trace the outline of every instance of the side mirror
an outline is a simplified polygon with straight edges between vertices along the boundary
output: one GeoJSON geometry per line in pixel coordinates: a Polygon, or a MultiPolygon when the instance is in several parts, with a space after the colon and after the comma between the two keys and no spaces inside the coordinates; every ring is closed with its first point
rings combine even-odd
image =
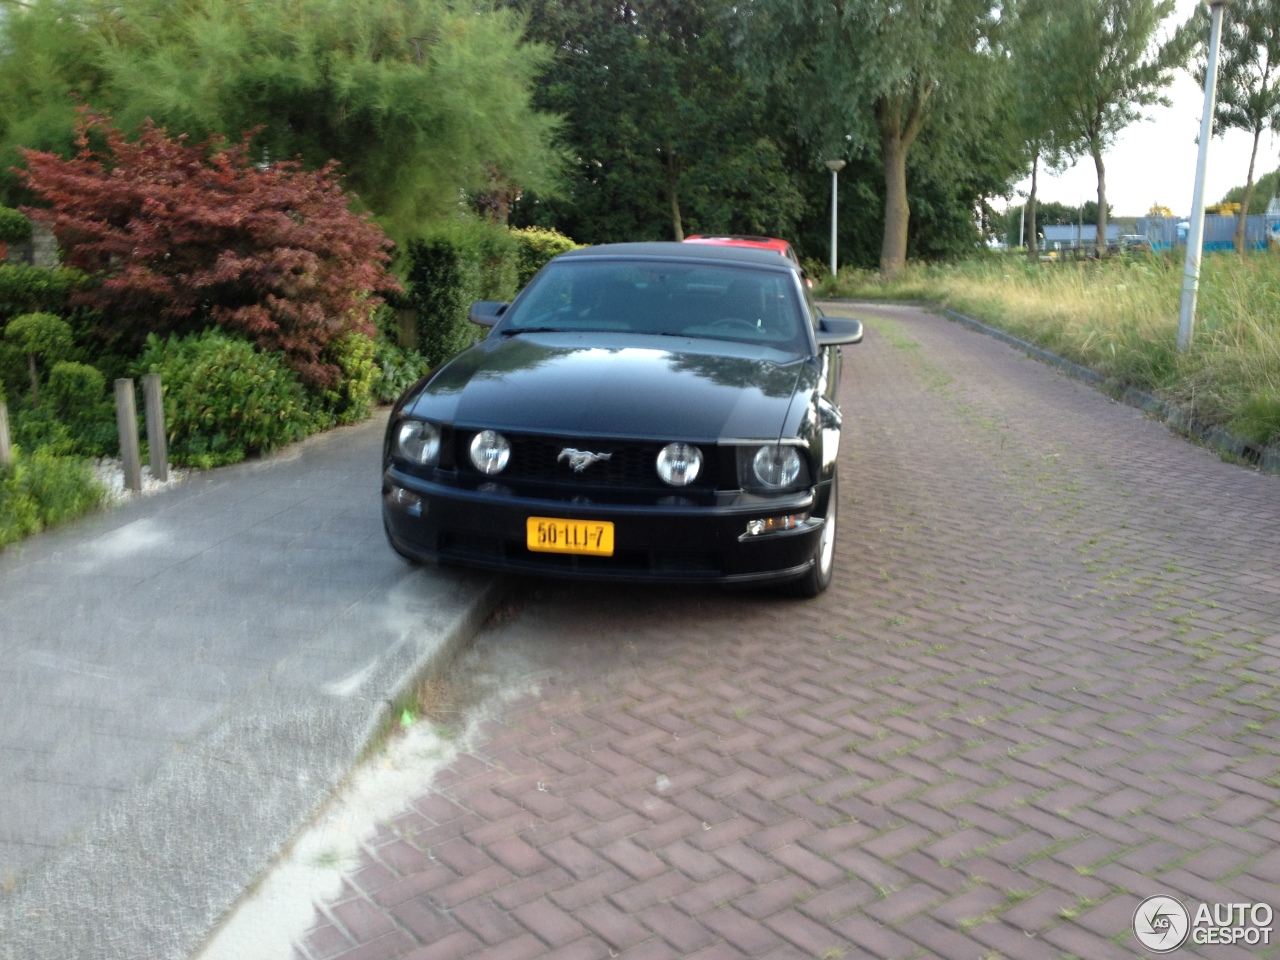
{"type": "Polygon", "coordinates": [[[509,305],[507,302],[491,301],[476,301],[471,304],[468,318],[471,322],[483,327],[492,328],[498,321],[504,313],[509,305]]]}
{"type": "Polygon", "coordinates": [[[824,316],[821,320],[820,328],[817,333],[817,340],[820,347],[825,347],[860,343],[863,337],[863,326],[861,320],[824,316]]]}

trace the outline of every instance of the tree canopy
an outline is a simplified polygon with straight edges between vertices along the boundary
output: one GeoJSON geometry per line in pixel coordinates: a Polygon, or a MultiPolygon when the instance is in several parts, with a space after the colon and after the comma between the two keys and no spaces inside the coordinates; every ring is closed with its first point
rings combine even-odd
{"type": "Polygon", "coordinates": [[[1052,84],[1064,107],[1062,128],[1066,142],[1081,144],[1093,159],[1097,175],[1098,193],[1097,243],[1100,253],[1106,245],[1107,210],[1104,154],[1124,128],[1141,118],[1142,108],[1168,102],[1163,92],[1171,81],[1175,69],[1185,64],[1191,47],[1190,32],[1184,27],[1163,38],[1160,30],[1174,10],[1174,0],[1061,0],[1059,13],[1052,18],[1052,38],[1057,54],[1045,66],[1051,71],[1052,84]]]}
{"type": "MultiPolygon", "coordinates": [[[[946,257],[974,249],[991,220],[991,203],[1030,171],[1034,220],[1036,175],[1089,152],[1099,175],[1099,237],[1106,236],[1105,153],[1121,129],[1139,118],[1189,54],[1189,32],[1167,30],[1174,0],[825,0],[397,0],[254,0],[26,0],[8,4],[0,24],[0,168],[20,163],[19,146],[71,157],[76,104],[115,116],[122,131],[139,130],[145,121],[198,143],[217,133],[235,142],[252,130],[246,155],[261,164],[296,158],[310,171],[339,160],[346,184],[399,242],[469,210],[495,220],[554,227],[582,242],[676,238],[692,233],[760,233],[791,237],[807,257],[822,258],[828,242],[830,178],[822,161],[842,158],[840,226],[841,258],[893,274],[909,257],[946,257]]],[[[0,183],[10,204],[31,199],[13,177],[0,183]]],[[[1280,0],[1239,0],[1237,7],[1273,9],[1280,0]]]]}
{"type": "Polygon", "coordinates": [[[0,147],[11,160],[19,147],[66,151],[74,120],[71,90],[85,103],[114,115],[123,129],[135,128],[148,118],[164,128],[202,139],[215,132],[234,138],[251,129],[256,159],[301,159],[311,170],[338,159],[350,186],[395,236],[411,235],[427,220],[455,213],[461,192],[489,190],[496,179],[523,187],[551,191],[560,160],[551,143],[556,119],[530,106],[535,78],[546,63],[546,49],[524,41],[522,19],[515,11],[432,0],[347,0],[256,0],[252,3],[226,3],[219,0],[33,0],[25,11],[9,10],[0,27],[0,147]]]}
{"type": "Polygon", "coordinates": [[[787,163],[784,128],[764,91],[757,89],[734,56],[739,29],[731,0],[625,0],[532,0],[527,4],[529,37],[554,49],[554,58],[538,88],[536,104],[565,118],[564,141],[573,163],[560,203],[526,203],[518,215],[536,223],[551,217],[559,228],[585,243],[629,239],[680,239],[693,232],[790,233],[803,209],[803,200],[787,163]]]}
{"type": "MultiPolygon", "coordinates": [[[[1245,185],[1237,200],[1242,204],[1234,239],[1235,250],[1245,252],[1246,218],[1250,211],[1255,189],[1254,173],[1259,143],[1263,132],[1280,130],[1280,0],[1238,0],[1225,8],[1220,44],[1214,131],[1219,134],[1234,128],[1252,134],[1252,146],[1245,185]]],[[[1197,79],[1204,84],[1209,34],[1209,14],[1203,9],[1197,11],[1193,26],[1197,41],[1197,79]]]]}
{"type": "Polygon", "coordinates": [[[852,3],[797,4],[788,0],[755,0],[744,7],[754,62],[787,90],[799,132],[817,158],[875,152],[882,172],[884,214],[880,270],[890,276],[905,264],[911,206],[907,178],[909,153],[927,127],[946,128],[953,136],[938,136],[932,150],[944,154],[963,144],[964,137],[990,129],[1001,79],[995,54],[1000,24],[998,7],[989,0],[913,0],[892,4],[852,3]]]}

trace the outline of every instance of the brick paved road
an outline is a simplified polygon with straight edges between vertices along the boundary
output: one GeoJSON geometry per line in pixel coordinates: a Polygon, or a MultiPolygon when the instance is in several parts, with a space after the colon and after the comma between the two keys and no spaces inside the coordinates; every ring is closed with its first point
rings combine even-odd
{"type": "MultiPolygon", "coordinates": [[[[432,793],[377,833],[337,901],[322,906],[297,955],[308,958],[742,957],[1110,958],[1143,955],[1129,928],[1139,898],[1165,892],[1191,902],[1268,901],[1280,910],[1280,699],[1280,482],[1227,464],[1125,408],[998,343],[909,307],[860,309],[870,320],[866,344],[847,352],[839,583],[815,603],[744,594],[532,583],[513,617],[488,630],[470,660],[473,679],[532,678],[538,690],[501,707],[432,793]]],[[[1276,957],[1277,949],[1186,946],[1182,955],[1276,957]]]]}

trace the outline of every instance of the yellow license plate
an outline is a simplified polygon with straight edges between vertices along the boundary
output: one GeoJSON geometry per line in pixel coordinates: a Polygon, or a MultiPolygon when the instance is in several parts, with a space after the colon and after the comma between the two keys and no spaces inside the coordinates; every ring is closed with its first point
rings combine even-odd
{"type": "Polygon", "coordinates": [[[569,520],[530,516],[527,520],[527,546],[530,551],[600,556],[612,556],[614,551],[614,525],[610,522],[569,520]]]}

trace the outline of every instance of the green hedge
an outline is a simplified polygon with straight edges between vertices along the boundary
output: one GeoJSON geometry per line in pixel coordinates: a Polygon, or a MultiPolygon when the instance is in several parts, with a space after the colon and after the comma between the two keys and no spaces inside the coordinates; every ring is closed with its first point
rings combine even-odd
{"type": "Polygon", "coordinates": [[[517,282],[521,289],[548,262],[557,255],[575,249],[579,246],[569,237],[555,230],[537,227],[528,227],[511,230],[518,245],[517,282]]]}
{"type": "Polygon", "coordinates": [[[436,229],[408,245],[408,272],[404,304],[417,311],[418,350],[432,367],[444,362],[469,345],[481,332],[467,320],[470,304],[477,300],[510,300],[517,290],[519,246],[512,233],[504,227],[478,221],[459,221],[436,229]]]}

